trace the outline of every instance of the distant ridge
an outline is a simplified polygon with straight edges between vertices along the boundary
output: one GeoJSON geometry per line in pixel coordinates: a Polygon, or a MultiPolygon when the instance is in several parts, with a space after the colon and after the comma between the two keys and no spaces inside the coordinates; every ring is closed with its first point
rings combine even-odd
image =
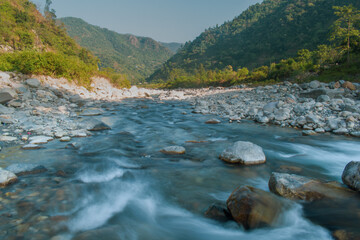
{"type": "Polygon", "coordinates": [[[117,72],[127,74],[131,82],[135,83],[143,80],[148,77],[174,54],[171,50],[151,38],[134,36],[129,34],[120,34],[107,29],[92,25],[79,18],[68,17],[59,19],[65,26],[69,35],[75,39],[77,43],[93,52],[101,61],[100,68],[112,68],[117,72]]]}

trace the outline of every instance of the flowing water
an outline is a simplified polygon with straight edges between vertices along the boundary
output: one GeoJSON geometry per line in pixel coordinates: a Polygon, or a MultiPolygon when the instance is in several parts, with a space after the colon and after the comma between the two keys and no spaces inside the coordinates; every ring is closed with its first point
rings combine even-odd
{"type": "Polygon", "coordinates": [[[302,137],[299,131],[271,126],[263,126],[249,122],[237,123],[224,123],[217,125],[207,125],[203,123],[213,116],[191,114],[191,107],[185,103],[169,102],[163,104],[150,101],[126,100],[100,118],[111,126],[113,130],[97,133],[89,138],[81,138],[73,140],[81,145],[80,149],[65,149],[65,143],[54,141],[46,145],[45,149],[34,151],[23,151],[19,147],[7,148],[1,154],[1,167],[20,162],[41,164],[50,170],[46,173],[21,177],[18,183],[0,190],[0,236],[4,239],[72,239],[75,235],[77,239],[173,239],[179,240],[202,239],[206,240],[219,239],[331,239],[330,230],[349,228],[356,230],[360,212],[348,216],[350,206],[340,206],[340,210],[335,213],[330,213],[334,206],[315,206],[287,201],[288,207],[277,221],[275,227],[250,231],[246,231],[233,222],[221,223],[204,217],[204,211],[213,203],[224,203],[234,189],[242,185],[249,185],[268,191],[268,182],[271,172],[291,169],[298,174],[328,180],[341,181],[341,175],[346,163],[360,158],[360,143],[357,139],[328,135],[312,137],[302,137]],[[228,165],[217,158],[227,145],[240,140],[250,141],[262,146],[267,157],[267,164],[249,167],[228,165]],[[172,145],[183,145],[188,152],[181,156],[170,156],[160,153],[159,149],[172,145]],[[56,174],[57,170],[63,170],[67,175],[56,174]],[[335,216],[337,220],[330,222],[326,220],[335,216]],[[347,220],[346,226],[337,226],[347,220]],[[185,143],[188,141],[199,141],[199,143],[185,143]]]}

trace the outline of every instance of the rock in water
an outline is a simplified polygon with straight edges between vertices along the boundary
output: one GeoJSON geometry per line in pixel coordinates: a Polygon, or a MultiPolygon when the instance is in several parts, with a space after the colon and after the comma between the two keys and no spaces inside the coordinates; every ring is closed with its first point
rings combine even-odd
{"type": "Polygon", "coordinates": [[[265,191],[248,186],[237,188],[230,196],[227,201],[227,207],[231,215],[236,222],[240,224],[246,229],[252,229],[271,226],[273,225],[282,209],[282,205],[277,197],[265,191]]]}
{"type": "Polygon", "coordinates": [[[103,122],[99,120],[95,119],[90,119],[85,121],[84,122],[85,126],[88,131],[96,131],[109,130],[112,128],[103,122]]]}
{"type": "Polygon", "coordinates": [[[24,82],[29,86],[33,88],[38,88],[41,84],[39,80],[37,79],[29,79],[24,82]]]}
{"type": "Polygon", "coordinates": [[[19,164],[12,164],[5,169],[7,170],[14,173],[18,176],[28,175],[32,174],[36,174],[44,172],[48,171],[47,170],[44,166],[32,164],[26,164],[23,163],[19,164]]]}
{"type": "Polygon", "coordinates": [[[103,111],[99,109],[93,108],[89,109],[85,109],[81,114],[80,112],[80,116],[98,116],[103,114],[103,111]]]}
{"type": "Polygon", "coordinates": [[[52,137],[42,136],[33,136],[35,137],[31,137],[29,138],[30,144],[36,145],[41,144],[45,144],[53,140],[53,138],[52,137]]]}
{"type": "Polygon", "coordinates": [[[213,204],[206,210],[205,215],[208,218],[221,222],[226,222],[230,220],[233,220],[229,211],[225,208],[221,206],[214,204],[213,204]]]}
{"type": "Polygon", "coordinates": [[[184,147],[180,146],[170,146],[160,150],[160,152],[167,154],[174,155],[178,155],[185,154],[186,150],[184,147]]]}
{"type": "Polygon", "coordinates": [[[226,162],[231,163],[238,163],[246,165],[250,165],[261,164],[266,162],[266,158],[262,148],[261,147],[250,142],[238,141],[232,146],[224,150],[224,152],[220,155],[220,159],[226,162]]]}
{"type": "Polygon", "coordinates": [[[216,119],[211,119],[207,121],[206,120],[206,124],[219,124],[222,122],[220,120],[216,119]]]}
{"type": "Polygon", "coordinates": [[[17,176],[13,173],[9,171],[2,169],[0,169],[0,187],[4,187],[9,185],[17,181],[17,176]]]}
{"type": "Polygon", "coordinates": [[[354,192],[341,186],[339,183],[331,182],[323,182],[318,180],[292,174],[280,173],[272,173],[271,177],[269,181],[269,187],[270,191],[276,194],[286,198],[294,200],[298,200],[313,201],[327,198],[330,199],[348,198],[349,197],[354,196],[354,192]]]}
{"type": "Polygon", "coordinates": [[[342,175],[342,179],[343,183],[350,187],[350,188],[359,192],[360,192],[360,163],[358,160],[357,162],[353,161],[348,164],[347,165],[344,170],[342,175]]]}
{"type": "Polygon", "coordinates": [[[32,150],[41,149],[42,147],[38,145],[34,144],[27,144],[26,146],[25,144],[22,148],[22,149],[27,150],[32,150]]]}

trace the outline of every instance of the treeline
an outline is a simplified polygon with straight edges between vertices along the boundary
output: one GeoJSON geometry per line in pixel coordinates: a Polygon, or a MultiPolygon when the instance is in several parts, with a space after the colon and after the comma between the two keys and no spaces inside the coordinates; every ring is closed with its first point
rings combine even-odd
{"type": "Polygon", "coordinates": [[[210,86],[230,86],[244,83],[261,84],[273,83],[285,79],[289,79],[301,81],[314,77],[319,78],[325,78],[330,81],[340,77],[347,77],[351,78],[355,76],[359,73],[360,62],[359,58],[360,54],[360,13],[353,5],[348,6],[334,7],[334,13],[338,17],[331,28],[331,35],[329,38],[330,45],[319,45],[315,51],[310,51],[306,49],[298,51],[297,57],[287,59],[251,70],[241,67],[235,70],[230,65],[221,70],[205,70],[204,66],[202,65],[191,73],[179,68],[168,69],[169,82],[159,84],[165,88],[198,88],[210,86]]]}
{"type": "Polygon", "coordinates": [[[64,28],[57,25],[55,21],[56,16],[54,10],[50,8],[51,1],[47,0],[43,17],[34,4],[27,0],[0,0],[0,71],[6,71],[21,72],[25,74],[29,74],[46,75],[54,77],[64,77],[86,87],[90,86],[92,77],[100,75],[109,77],[114,84],[120,86],[128,86],[129,82],[125,76],[118,76],[109,71],[103,72],[99,72],[98,68],[99,60],[89,51],[81,47],[71,38],[67,34],[64,28]]]}

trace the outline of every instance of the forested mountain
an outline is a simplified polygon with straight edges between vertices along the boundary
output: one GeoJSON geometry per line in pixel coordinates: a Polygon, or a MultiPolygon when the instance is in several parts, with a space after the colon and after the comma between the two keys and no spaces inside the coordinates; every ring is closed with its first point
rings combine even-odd
{"type": "Polygon", "coordinates": [[[242,67],[246,67],[250,69],[261,66],[268,66],[272,63],[290,57],[294,57],[300,49],[305,49],[314,50],[318,45],[327,43],[330,36],[331,27],[337,17],[334,14],[333,6],[339,6],[351,4],[359,8],[360,4],[360,0],[265,0],[260,4],[254,5],[233,20],[222,25],[208,29],[193,41],[186,43],[184,47],[148,79],[154,81],[160,80],[167,81],[174,70],[184,72],[191,73],[198,69],[223,69],[230,65],[235,69],[242,67]]]}
{"type": "Polygon", "coordinates": [[[59,19],[64,23],[69,35],[75,39],[80,45],[92,51],[100,60],[100,68],[111,68],[120,73],[127,74],[129,78],[132,82],[137,82],[143,80],[151,74],[173,55],[173,52],[151,38],[142,37],[126,34],[120,34],[110,30],[89,24],[81,19],[77,18],[70,17],[59,19]]]}

